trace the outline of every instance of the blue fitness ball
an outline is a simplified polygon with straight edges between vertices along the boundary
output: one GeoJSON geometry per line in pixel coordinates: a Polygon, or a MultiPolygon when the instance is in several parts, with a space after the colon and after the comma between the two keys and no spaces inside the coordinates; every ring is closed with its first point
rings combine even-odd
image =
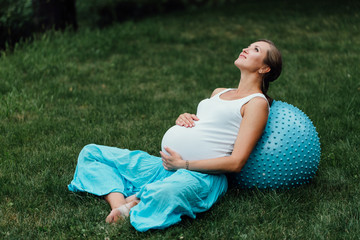
{"type": "Polygon", "coordinates": [[[251,188],[256,187],[260,189],[265,189],[292,188],[309,182],[315,174],[318,168],[321,152],[318,134],[311,120],[299,109],[290,104],[279,101],[273,101],[270,112],[267,124],[263,134],[240,173],[233,174],[229,174],[229,180],[241,188],[251,188]]]}

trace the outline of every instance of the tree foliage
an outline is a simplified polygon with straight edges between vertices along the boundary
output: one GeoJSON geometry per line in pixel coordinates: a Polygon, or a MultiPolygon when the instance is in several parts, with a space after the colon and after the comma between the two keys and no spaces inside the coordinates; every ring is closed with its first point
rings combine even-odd
{"type": "Polygon", "coordinates": [[[136,20],[147,16],[180,10],[190,10],[202,7],[211,7],[234,1],[235,0],[85,0],[78,1],[74,0],[1,0],[0,5],[0,50],[8,47],[12,48],[19,40],[31,38],[33,32],[41,32],[49,29],[62,30],[70,26],[76,30],[78,26],[78,19],[81,26],[94,27],[105,27],[115,22],[119,22],[131,19],[136,20]]]}
{"type": "Polygon", "coordinates": [[[32,0],[2,0],[0,3],[0,49],[4,49],[6,45],[13,45],[21,39],[29,37],[34,28],[34,25],[32,20],[33,18],[32,0]]]}

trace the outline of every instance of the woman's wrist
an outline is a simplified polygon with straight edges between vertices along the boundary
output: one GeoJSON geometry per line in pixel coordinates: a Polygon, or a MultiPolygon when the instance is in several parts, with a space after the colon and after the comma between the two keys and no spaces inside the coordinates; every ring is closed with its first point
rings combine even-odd
{"type": "Polygon", "coordinates": [[[189,160],[185,160],[185,169],[188,170],[189,170],[189,160]]]}

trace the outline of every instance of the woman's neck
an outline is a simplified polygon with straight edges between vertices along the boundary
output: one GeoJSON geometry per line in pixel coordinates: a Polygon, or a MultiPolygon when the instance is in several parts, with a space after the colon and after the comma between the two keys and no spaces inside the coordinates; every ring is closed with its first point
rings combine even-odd
{"type": "Polygon", "coordinates": [[[262,80],[259,75],[253,74],[247,74],[241,73],[241,76],[239,84],[237,90],[236,89],[237,94],[241,95],[244,94],[250,94],[255,93],[262,92],[261,88],[262,80]]]}

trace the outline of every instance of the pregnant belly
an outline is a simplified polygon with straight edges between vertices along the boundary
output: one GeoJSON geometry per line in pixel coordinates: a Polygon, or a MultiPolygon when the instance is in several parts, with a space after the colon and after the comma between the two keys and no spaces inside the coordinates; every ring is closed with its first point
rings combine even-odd
{"type": "Polygon", "coordinates": [[[184,160],[195,160],[213,158],[224,156],[219,151],[217,146],[215,146],[213,141],[207,136],[206,129],[201,128],[200,123],[194,127],[190,128],[187,128],[176,125],[172,127],[164,134],[161,145],[162,151],[166,153],[164,147],[166,146],[180,154],[184,160]]]}

